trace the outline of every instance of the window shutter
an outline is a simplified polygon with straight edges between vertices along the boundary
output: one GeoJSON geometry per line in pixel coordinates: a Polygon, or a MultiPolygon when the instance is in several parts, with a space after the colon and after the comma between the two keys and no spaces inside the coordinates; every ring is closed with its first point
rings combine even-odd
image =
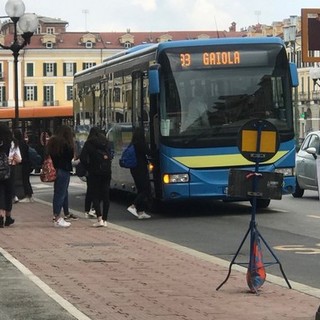
{"type": "Polygon", "coordinates": [[[37,95],[37,86],[34,86],[34,101],[37,101],[38,100],[37,95]]]}
{"type": "Polygon", "coordinates": [[[57,65],[58,64],[54,63],[54,76],[57,76],[57,65]]]}
{"type": "Polygon", "coordinates": [[[66,63],[63,63],[63,76],[66,76],[66,63]]]}
{"type": "Polygon", "coordinates": [[[46,63],[43,63],[43,76],[46,76],[46,63]]]}

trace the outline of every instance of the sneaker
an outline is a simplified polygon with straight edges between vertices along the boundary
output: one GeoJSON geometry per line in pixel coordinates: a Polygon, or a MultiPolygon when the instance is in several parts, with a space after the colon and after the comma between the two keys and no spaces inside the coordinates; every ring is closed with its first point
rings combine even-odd
{"type": "Polygon", "coordinates": [[[21,203],[29,203],[34,202],[34,199],[31,197],[26,197],[20,200],[17,200],[21,203]]]}
{"type": "Polygon", "coordinates": [[[16,195],[13,199],[13,203],[18,203],[19,201],[18,197],[16,195]]]}
{"type": "Polygon", "coordinates": [[[108,225],[107,221],[103,221],[104,227],[108,227],[108,225]]]}
{"type": "Polygon", "coordinates": [[[57,227],[70,227],[71,223],[66,221],[61,217],[56,221],[54,222],[54,226],[57,227]]]}
{"type": "Polygon", "coordinates": [[[138,217],[138,214],[136,209],[134,205],[132,205],[128,207],[127,210],[132,214],[137,217],[138,217]]]}
{"type": "Polygon", "coordinates": [[[151,218],[151,216],[145,212],[143,210],[142,212],[138,212],[138,219],[147,219],[151,218]]]}
{"type": "Polygon", "coordinates": [[[91,208],[89,212],[88,213],[89,218],[97,218],[97,217],[95,209],[91,208]]]}
{"type": "Polygon", "coordinates": [[[4,226],[9,226],[15,222],[15,218],[14,220],[11,216],[7,216],[5,220],[4,226]]]}
{"type": "Polygon", "coordinates": [[[98,220],[97,222],[93,224],[93,227],[104,227],[104,221],[102,220],[98,220]]]}
{"type": "Polygon", "coordinates": [[[64,219],[67,220],[74,220],[75,221],[79,219],[77,216],[71,213],[67,214],[69,215],[66,215],[64,219]]]}

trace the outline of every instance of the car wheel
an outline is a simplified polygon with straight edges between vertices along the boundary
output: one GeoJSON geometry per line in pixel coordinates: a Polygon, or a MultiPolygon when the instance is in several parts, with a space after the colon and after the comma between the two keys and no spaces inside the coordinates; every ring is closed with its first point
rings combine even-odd
{"type": "MultiPolygon", "coordinates": [[[[256,208],[259,209],[267,208],[269,205],[271,201],[270,199],[257,199],[256,202],[256,208]]],[[[251,205],[253,204],[253,200],[250,200],[251,205]]]]}
{"type": "Polygon", "coordinates": [[[296,186],[294,194],[293,192],[292,195],[295,198],[300,198],[302,197],[304,193],[304,189],[300,188],[300,187],[297,181],[296,182],[296,186]]]}

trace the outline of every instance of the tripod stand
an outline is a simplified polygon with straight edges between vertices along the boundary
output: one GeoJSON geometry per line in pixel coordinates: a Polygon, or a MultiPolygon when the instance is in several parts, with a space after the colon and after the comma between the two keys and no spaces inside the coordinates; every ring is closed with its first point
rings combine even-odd
{"type": "MultiPolygon", "coordinates": [[[[265,121],[261,120],[255,120],[247,123],[245,128],[248,132],[248,126],[251,132],[253,128],[256,132],[256,144],[253,152],[249,153],[250,155],[242,153],[246,158],[251,157],[255,160],[255,172],[250,172],[245,175],[245,179],[252,179],[252,192],[247,192],[252,198],[252,203],[251,218],[250,222],[249,227],[244,237],[241,242],[239,247],[234,256],[230,264],[227,276],[223,282],[215,289],[218,290],[226,283],[229,278],[233,264],[244,265],[248,265],[250,271],[257,271],[258,269],[255,265],[255,261],[254,248],[256,244],[255,241],[258,241],[260,244],[260,238],[264,244],[275,260],[274,262],[260,263],[264,266],[269,266],[274,264],[278,264],[280,268],[282,274],[289,288],[291,289],[291,286],[284,272],[281,264],[279,260],[266,241],[262,236],[257,227],[256,219],[257,203],[257,198],[261,196],[261,191],[260,193],[258,189],[259,179],[262,179],[263,174],[259,172],[259,159],[263,156],[260,151],[261,151],[261,142],[262,130],[265,128],[269,129],[274,127],[269,123],[265,121]],[[236,259],[239,253],[249,234],[250,234],[250,255],[249,264],[240,263],[236,263],[236,259]]],[[[253,289],[257,294],[257,289],[253,284],[253,289]]],[[[270,158],[274,155],[269,155],[270,158]]],[[[250,158],[251,162],[253,160],[250,158]]]]}

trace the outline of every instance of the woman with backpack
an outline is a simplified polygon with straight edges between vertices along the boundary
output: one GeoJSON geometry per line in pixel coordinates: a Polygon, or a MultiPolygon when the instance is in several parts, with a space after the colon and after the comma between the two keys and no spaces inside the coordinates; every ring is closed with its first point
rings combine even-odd
{"type": "Polygon", "coordinates": [[[95,227],[107,227],[108,214],[110,205],[110,199],[109,195],[111,176],[111,164],[112,156],[108,141],[106,137],[99,128],[93,126],[90,130],[89,135],[82,149],[80,156],[80,160],[88,172],[87,179],[87,196],[92,199],[93,205],[98,221],[92,225],[95,227]],[[101,201],[102,203],[102,211],[101,208],[101,201]]]}
{"type": "Polygon", "coordinates": [[[12,206],[13,188],[11,177],[9,161],[9,154],[13,139],[12,134],[9,128],[5,124],[0,124],[0,186],[0,228],[3,228],[5,226],[9,226],[14,223],[15,220],[11,217],[12,206]]]}

